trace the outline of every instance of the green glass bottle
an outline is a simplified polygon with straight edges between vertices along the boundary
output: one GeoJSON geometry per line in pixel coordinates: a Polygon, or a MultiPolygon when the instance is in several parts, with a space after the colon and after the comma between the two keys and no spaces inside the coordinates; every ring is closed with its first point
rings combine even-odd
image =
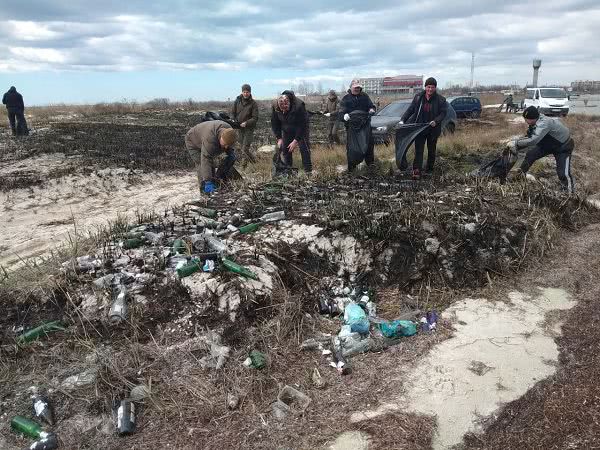
{"type": "Polygon", "coordinates": [[[126,250],[128,249],[132,249],[137,248],[143,245],[143,239],[139,238],[133,238],[131,239],[125,239],[122,243],[122,248],[126,250]]]}
{"type": "Polygon", "coordinates": [[[32,341],[38,338],[43,335],[45,335],[49,332],[54,331],[64,331],[65,329],[59,320],[45,323],[22,334],[17,338],[17,343],[27,343],[32,341]]]}
{"type": "Polygon", "coordinates": [[[230,271],[239,275],[256,280],[258,280],[258,276],[245,267],[241,266],[234,262],[225,258],[222,258],[222,263],[225,268],[230,271]]]}
{"type": "Polygon", "coordinates": [[[194,209],[199,215],[210,218],[216,218],[217,216],[217,211],[211,208],[197,207],[198,208],[194,208],[194,209]]]}
{"type": "Polygon", "coordinates": [[[250,223],[250,224],[239,227],[239,232],[240,234],[244,234],[251,233],[259,229],[262,224],[262,223],[258,222],[260,223],[250,223]]]}
{"type": "Polygon", "coordinates": [[[11,428],[16,431],[21,433],[29,437],[36,439],[40,437],[40,435],[43,431],[40,425],[33,421],[24,417],[20,416],[15,416],[11,421],[11,428]]]}
{"type": "Polygon", "coordinates": [[[192,259],[189,263],[178,269],[176,271],[178,278],[183,278],[192,275],[192,274],[202,270],[202,261],[198,259],[192,259]]]}
{"type": "Polygon", "coordinates": [[[176,239],[174,240],[172,249],[174,253],[176,253],[183,254],[187,252],[188,247],[186,243],[183,239],[176,239]]]}

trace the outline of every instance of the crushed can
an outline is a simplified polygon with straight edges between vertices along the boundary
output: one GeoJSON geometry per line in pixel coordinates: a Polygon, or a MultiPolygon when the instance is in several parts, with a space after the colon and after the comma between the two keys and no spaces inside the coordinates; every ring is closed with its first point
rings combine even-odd
{"type": "Polygon", "coordinates": [[[48,398],[44,396],[37,393],[31,394],[35,416],[50,425],[54,425],[54,414],[48,398]]]}
{"type": "Polygon", "coordinates": [[[132,434],[135,430],[136,425],[135,408],[135,404],[131,401],[127,399],[120,401],[116,409],[116,425],[117,431],[119,435],[125,435],[132,434]]]}

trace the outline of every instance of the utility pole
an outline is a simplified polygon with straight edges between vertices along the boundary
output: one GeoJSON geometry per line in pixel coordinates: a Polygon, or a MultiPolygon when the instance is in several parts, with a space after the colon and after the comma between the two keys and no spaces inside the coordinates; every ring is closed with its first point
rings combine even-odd
{"type": "Polygon", "coordinates": [[[470,87],[472,91],[474,84],[474,65],[475,57],[474,52],[472,52],[471,68],[471,72],[470,87]]]}

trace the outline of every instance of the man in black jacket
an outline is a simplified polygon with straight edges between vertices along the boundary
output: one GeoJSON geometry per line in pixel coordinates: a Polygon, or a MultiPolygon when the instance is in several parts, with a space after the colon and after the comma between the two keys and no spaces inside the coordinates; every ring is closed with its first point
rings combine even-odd
{"type": "MultiPolygon", "coordinates": [[[[430,127],[419,135],[415,140],[415,155],[413,163],[413,179],[418,179],[421,177],[425,142],[427,142],[428,151],[426,171],[430,173],[433,171],[435,161],[436,153],[437,140],[441,133],[441,128],[442,122],[446,115],[448,106],[445,98],[436,92],[437,82],[432,76],[426,80],[424,91],[416,95],[411,104],[402,117],[400,123],[429,123],[430,127]]],[[[404,155],[401,163],[401,167],[406,168],[408,164],[404,155]]]]}
{"type": "Polygon", "coordinates": [[[2,102],[6,106],[10,125],[13,135],[19,136],[22,135],[28,135],[29,132],[24,115],[24,104],[22,95],[18,93],[15,87],[11,86],[9,90],[4,94],[2,102]]]}
{"type": "Polygon", "coordinates": [[[276,164],[279,162],[288,167],[291,167],[293,162],[292,155],[294,150],[299,149],[305,173],[312,173],[312,166],[309,139],[309,129],[308,114],[306,110],[304,102],[296,97],[292,91],[285,90],[272,105],[271,124],[272,130],[277,140],[277,149],[273,159],[276,164]]]}
{"type": "MultiPolygon", "coordinates": [[[[338,115],[346,124],[348,134],[348,121],[351,119],[349,113],[356,111],[362,111],[370,114],[374,114],[376,110],[375,106],[368,95],[363,92],[361,82],[357,79],[353,79],[350,85],[350,88],[347,93],[342,99],[340,103],[338,115]]],[[[374,162],[374,140],[369,122],[368,134],[368,147],[364,158],[366,165],[371,166],[374,162]]],[[[352,172],[355,168],[357,164],[348,160],[348,171],[352,172]]],[[[347,139],[347,147],[350,140],[351,139],[347,139]]]]}

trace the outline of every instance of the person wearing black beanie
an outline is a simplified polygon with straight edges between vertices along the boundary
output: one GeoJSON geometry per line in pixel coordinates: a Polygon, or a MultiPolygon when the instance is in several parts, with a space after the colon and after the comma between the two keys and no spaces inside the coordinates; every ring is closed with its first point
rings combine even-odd
{"type": "Polygon", "coordinates": [[[529,127],[526,137],[518,139],[514,142],[514,148],[518,149],[529,148],[526,153],[525,158],[519,170],[521,176],[524,176],[535,161],[549,155],[554,156],[556,163],[556,171],[564,192],[574,193],[574,183],[570,167],[572,153],[574,149],[574,142],[570,134],[570,130],[557,118],[548,117],[541,115],[536,107],[530,106],[523,111],[523,116],[529,127]]]}
{"type": "MultiPolygon", "coordinates": [[[[437,81],[432,77],[428,77],[425,82],[425,87],[423,91],[415,96],[411,104],[402,117],[400,123],[427,123],[431,126],[425,130],[415,138],[415,155],[413,163],[413,179],[418,180],[421,176],[425,143],[427,143],[428,152],[427,157],[426,170],[429,174],[433,172],[436,155],[437,140],[441,133],[442,129],[442,122],[446,116],[448,108],[446,98],[436,92],[437,86],[437,81]]],[[[409,166],[405,154],[402,159],[400,166],[403,170],[409,166]]]]}

